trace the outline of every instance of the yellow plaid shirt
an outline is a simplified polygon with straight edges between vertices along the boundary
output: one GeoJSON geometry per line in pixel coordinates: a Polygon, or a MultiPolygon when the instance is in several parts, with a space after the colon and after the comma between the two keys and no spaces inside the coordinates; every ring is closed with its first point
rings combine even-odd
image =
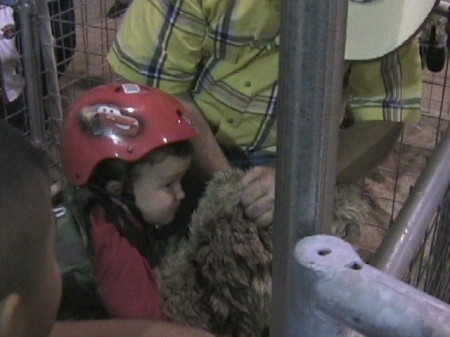
{"type": "MultiPolygon", "coordinates": [[[[134,0],[126,13],[115,41],[108,55],[108,60],[114,71],[127,80],[139,83],[146,83],[172,93],[190,92],[194,100],[207,119],[220,144],[238,146],[245,150],[259,150],[276,151],[276,111],[279,50],[280,0],[134,0]]],[[[355,63],[350,66],[349,84],[352,91],[350,110],[355,120],[368,120],[417,121],[420,116],[421,78],[420,58],[417,44],[412,43],[381,61],[355,63]]]]}

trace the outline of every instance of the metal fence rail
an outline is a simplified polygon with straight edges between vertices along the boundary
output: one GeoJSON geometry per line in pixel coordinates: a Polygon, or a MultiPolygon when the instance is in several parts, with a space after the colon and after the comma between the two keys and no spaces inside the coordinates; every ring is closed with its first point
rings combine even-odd
{"type": "Polygon", "coordinates": [[[297,306],[297,324],[293,327],[287,327],[289,333],[285,336],[310,337],[340,337],[345,335],[347,326],[367,336],[378,337],[450,337],[450,305],[443,302],[363,262],[350,245],[339,238],[321,235],[306,237],[299,241],[295,249],[295,257],[298,264],[293,271],[300,283],[299,292],[292,295],[297,306]]]}

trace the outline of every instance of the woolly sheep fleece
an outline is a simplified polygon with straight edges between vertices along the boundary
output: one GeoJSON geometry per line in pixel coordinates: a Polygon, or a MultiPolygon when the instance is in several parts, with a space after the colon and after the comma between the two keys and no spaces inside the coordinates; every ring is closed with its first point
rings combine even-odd
{"type": "MultiPolygon", "coordinates": [[[[223,337],[260,337],[269,335],[269,306],[271,294],[272,226],[260,229],[251,221],[244,217],[243,210],[239,203],[241,189],[240,180],[244,172],[237,169],[218,172],[209,183],[196,211],[192,216],[189,238],[180,242],[170,249],[157,271],[157,276],[160,282],[165,312],[171,320],[203,328],[223,337]]],[[[356,191],[349,187],[338,187],[335,205],[333,233],[343,238],[350,227],[353,236],[356,224],[362,224],[367,207],[360,200],[356,191]]]]}

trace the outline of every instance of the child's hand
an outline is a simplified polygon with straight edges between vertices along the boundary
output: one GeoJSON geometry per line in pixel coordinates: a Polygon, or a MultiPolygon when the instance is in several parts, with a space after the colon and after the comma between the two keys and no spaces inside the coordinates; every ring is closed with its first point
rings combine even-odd
{"type": "Polygon", "coordinates": [[[245,215],[254,221],[260,227],[265,227],[269,225],[273,222],[274,212],[275,188],[275,169],[271,167],[259,166],[249,169],[242,179],[243,189],[241,196],[241,203],[245,209],[245,215]]]}

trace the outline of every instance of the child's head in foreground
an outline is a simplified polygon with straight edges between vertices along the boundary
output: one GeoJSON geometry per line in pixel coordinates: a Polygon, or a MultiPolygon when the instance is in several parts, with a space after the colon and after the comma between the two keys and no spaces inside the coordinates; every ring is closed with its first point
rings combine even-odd
{"type": "Polygon", "coordinates": [[[62,146],[65,171],[70,182],[77,186],[88,186],[135,207],[146,222],[158,225],[164,225],[170,223],[184,195],[180,182],[190,165],[192,148],[189,140],[197,135],[197,131],[184,115],[183,108],[177,99],[157,89],[146,86],[128,83],[124,84],[115,83],[94,88],[82,96],[72,108],[65,122],[62,134],[62,146]]]}
{"type": "Polygon", "coordinates": [[[0,153],[0,263],[0,336],[27,336],[48,336],[56,315],[60,297],[61,285],[60,275],[54,253],[55,230],[50,199],[50,188],[46,157],[43,152],[34,147],[24,136],[13,129],[5,121],[0,121],[0,136],[1,140],[0,153]]]}

